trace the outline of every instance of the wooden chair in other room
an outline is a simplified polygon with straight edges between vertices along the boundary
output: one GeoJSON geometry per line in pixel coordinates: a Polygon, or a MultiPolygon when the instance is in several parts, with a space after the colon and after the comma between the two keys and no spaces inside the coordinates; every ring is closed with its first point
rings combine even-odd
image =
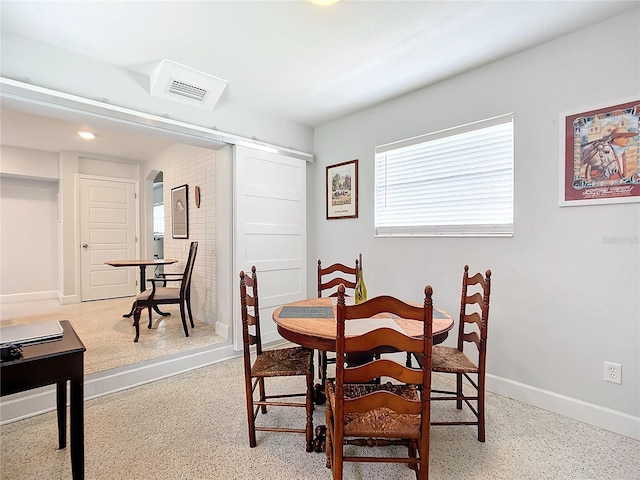
{"type": "Polygon", "coordinates": [[[431,286],[424,287],[425,298],[423,307],[411,306],[393,297],[383,296],[374,298],[358,305],[344,306],[344,287],[340,286],[337,307],[337,348],[336,379],[327,381],[327,406],[326,410],[327,438],[326,442],[327,466],[332,468],[334,480],[343,479],[343,462],[378,462],[407,463],[415,472],[417,480],[428,479],[429,454],[430,408],[432,329],[433,307],[431,286]],[[369,318],[384,312],[389,312],[401,318],[422,321],[423,337],[409,337],[405,333],[389,328],[379,328],[359,335],[345,336],[345,326],[353,319],[369,318]],[[390,358],[378,358],[364,365],[346,366],[346,356],[350,353],[372,352],[377,349],[390,350],[421,355],[425,368],[411,368],[390,358]],[[347,455],[344,449],[345,444],[363,447],[406,445],[409,453],[406,457],[392,456],[356,456],[357,448],[347,455]],[[366,383],[380,377],[390,377],[394,382],[380,384],[366,383]]]}
{"type": "Polygon", "coordinates": [[[189,338],[189,332],[186,321],[185,308],[187,310],[191,327],[194,328],[190,296],[192,275],[199,242],[195,241],[191,243],[185,268],[183,273],[167,273],[158,278],[147,279],[147,281],[152,283],[152,287],[145,290],[137,296],[134,305],[134,323],[136,334],[133,342],[137,342],[139,338],[139,322],[142,310],[147,308],[149,317],[148,329],[152,329],[152,309],[159,305],[175,304],[179,304],[181,317],[185,336],[189,338]],[[178,287],[157,286],[158,282],[164,285],[168,282],[181,282],[178,287]]]}
{"type": "Polygon", "coordinates": [[[432,390],[432,401],[455,400],[457,409],[461,410],[464,402],[475,416],[475,420],[467,421],[434,421],[431,425],[478,425],[478,441],[485,442],[485,378],[487,333],[491,280],[491,271],[487,270],[484,277],[481,272],[469,277],[469,266],[465,264],[462,282],[461,304],[458,330],[457,347],[434,346],[432,357],[432,372],[456,374],[456,390],[432,390]],[[472,352],[463,348],[471,343],[472,352]]]}
{"type": "Polygon", "coordinates": [[[244,271],[240,271],[240,293],[243,334],[245,386],[250,448],[256,447],[256,431],[264,431],[304,433],[306,437],[306,451],[311,452],[313,448],[312,430],[313,398],[313,351],[302,347],[295,347],[272,350],[263,350],[261,340],[258,283],[255,265],[250,276],[246,275],[244,271]],[[292,407],[304,408],[306,412],[306,428],[288,428],[271,426],[256,426],[257,413],[267,414],[267,406],[292,407]],[[306,393],[266,395],[265,378],[300,376],[306,379],[306,393]],[[305,403],[281,400],[294,397],[305,397],[305,403]],[[258,387],[259,398],[255,399],[255,388],[258,387]],[[251,346],[255,346],[255,353],[251,354],[251,346]],[[252,364],[252,356],[256,357],[252,364]]]}
{"type": "MultiPolygon", "coordinates": [[[[327,267],[323,267],[319,258],[317,272],[317,290],[318,298],[327,297],[338,297],[338,287],[341,283],[351,292],[346,296],[353,296],[359,273],[359,263],[357,259],[355,261],[355,268],[339,263],[335,263],[327,267]]],[[[335,364],[335,356],[328,357],[327,352],[318,350],[318,373],[321,383],[320,391],[324,392],[327,374],[327,364],[335,364]]],[[[315,400],[319,403],[325,403],[322,401],[315,400]]],[[[317,397],[322,397],[322,395],[317,395],[317,397]]]]}

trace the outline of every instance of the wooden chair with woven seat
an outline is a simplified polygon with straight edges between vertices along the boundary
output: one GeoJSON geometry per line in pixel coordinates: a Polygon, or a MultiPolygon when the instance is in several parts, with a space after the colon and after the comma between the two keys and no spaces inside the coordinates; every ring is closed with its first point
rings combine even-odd
{"type": "Polygon", "coordinates": [[[432,390],[432,401],[456,401],[456,408],[460,411],[465,403],[474,416],[475,420],[433,421],[431,425],[478,425],[478,441],[485,442],[485,380],[487,333],[491,280],[491,270],[486,270],[484,277],[481,272],[469,277],[469,266],[465,265],[463,274],[460,313],[458,329],[457,347],[434,346],[432,356],[432,372],[454,374],[456,378],[456,390],[432,390]],[[471,343],[473,354],[463,348],[471,343]]]}
{"type": "MultiPolygon", "coordinates": [[[[323,268],[319,258],[317,270],[317,292],[318,298],[327,297],[338,297],[338,285],[345,285],[345,292],[349,291],[350,295],[346,293],[344,294],[348,296],[353,296],[359,273],[359,263],[357,258],[355,261],[355,267],[349,267],[340,263],[335,263],[323,268]]],[[[328,357],[326,351],[318,350],[318,373],[321,384],[322,391],[324,391],[327,375],[327,364],[335,364],[335,356],[328,357]]]]}
{"type": "Polygon", "coordinates": [[[337,309],[337,357],[335,381],[329,380],[326,387],[327,399],[326,417],[327,429],[326,450],[328,467],[332,468],[334,480],[343,479],[344,462],[376,462],[407,463],[415,472],[417,480],[428,479],[429,453],[430,408],[432,329],[433,313],[432,290],[430,286],[424,287],[425,299],[422,307],[409,305],[391,296],[380,296],[357,305],[345,306],[343,285],[339,289],[337,309]],[[409,337],[405,332],[386,327],[379,328],[363,333],[346,334],[351,320],[370,318],[386,312],[401,318],[422,322],[423,337],[409,337]],[[347,354],[352,353],[370,352],[375,350],[405,352],[421,355],[425,368],[412,368],[389,357],[377,358],[363,365],[351,366],[346,364],[347,354]],[[358,456],[344,451],[345,444],[360,447],[379,447],[403,445],[408,448],[408,456],[358,456]],[[377,384],[371,382],[380,377],[389,377],[393,382],[377,384]]]}
{"type": "Polygon", "coordinates": [[[313,408],[313,351],[302,347],[297,347],[269,350],[263,350],[261,337],[258,286],[256,267],[252,266],[252,276],[246,275],[244,271],[240,271],[240,294],[243,335],[244,369],[246,401],[250,447],[256,447],[256,431],[266,431],[296,433],[305,433],[306,451],[311,452],[313,448],[313,426],[312,422],[313,408]],[[306,413],[306,423],[304,428],[293,428],[256,425],[256,420],[259,413],[266,414],[269,406],[304,408],[306,413]],[[302,393],[282,393],[267,396],[265,378],[284,377],[294,377],[297,376],[304,377],[306,382],[306,391],[302,393]],[[304,403],[285,400],[295,397],[304,397],[304,403]],[[251,352],[251,346],[255,346],[255,353],[251,352]],[[258,399],[254,397],[258,386],[258,399]]]}
{"type": "Polygon", "coordinates": [[[189,338],[189,331],[186,321],[185,308],[188,314],[191,327],[194,328],[191,304],[191,282],[194,265],[198,247],[198,242],[194,240],[191,244],[188,256],[183,273],[167,273],[158,278],[147,279],[147,281],[152,283],[152,287],[145,290],[137,296],[134,305],[134,325],[136,334],[133,342],[137,342],[139,338],[139,322],[142,310],[147,308],[149,317],[148,329],[152,329],[152,309],[160,305],[179,304],[181,317],[185,336],[189,338]],[[181,282],[178,287],[157,286],[158,282],[165,286],[167,282],[181,282]]]}

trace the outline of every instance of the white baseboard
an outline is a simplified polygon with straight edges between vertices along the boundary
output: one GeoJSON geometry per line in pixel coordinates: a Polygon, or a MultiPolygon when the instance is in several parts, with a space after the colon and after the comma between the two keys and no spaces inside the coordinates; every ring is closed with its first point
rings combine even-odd
{"type": "Polygon", "coordinates": [[[640,440],[640,417],[633,416],[619,411],[593,404],[507,379],[491,375],[486,375],[486,389],[491,392],[514,399],[533,406],[577,420],[597,427],[639,440],[640,440]]]}
{"type": "Polygon", "coordinates": [[[58,298],[61,304],[64,305],[69,304],[80,303],[81,299],[78,295],[68,295],[64,296],[62,295],[58,295],[58,298]]]}
{"type": "Polygon", "coordinates": [[[215,323],[215,330],[216,334],[225,339],[229,339],[229,325],[218,321],[216,322],[215,323]]]}
{"type": "MultiPolygon", "coordinates": [[[[232,358],[240,355],[229,345],[215,345],[179,354],[173,355],[128,366],[91,374],[85,377],[84,390],[85,399],[95,398],[161,379],[232,358]]],[[[3,397],[0,403],[0,425],[23,419],[35,415],[55,410],[56,403],[55,386],[53,385],[3,397]]]]}
{"type": "Polygon", "coordinates": [[[58,298],[59,292],[57,291],[43,291],[39,292],[33,292],[14,294],[7,294],[0,296],[0,303],[9,303],[26,302],[47,299],[51,299],[58,298]]]}

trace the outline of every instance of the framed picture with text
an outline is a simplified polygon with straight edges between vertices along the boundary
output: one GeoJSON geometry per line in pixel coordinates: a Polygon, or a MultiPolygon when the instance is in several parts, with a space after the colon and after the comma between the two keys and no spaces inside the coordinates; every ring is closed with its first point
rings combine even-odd
{"type": "Polygon", "coordinates": [[[560,206],[571,206],[598,204],[640,202],[640,98],[574,113],[565,113],[560,117],[561,132],[560,206]]]}
{"type": "Polygon", "coordinates": [[[329,166],[326,167],[326,219],[358,218],[358,159],[329,166]]]}
{"type": "Polygon", "coordinates": [[[188,184],[177,187],[171,189],[171,214],[172,238],[185,239],[189,238],[188,200],[188,184]]]}

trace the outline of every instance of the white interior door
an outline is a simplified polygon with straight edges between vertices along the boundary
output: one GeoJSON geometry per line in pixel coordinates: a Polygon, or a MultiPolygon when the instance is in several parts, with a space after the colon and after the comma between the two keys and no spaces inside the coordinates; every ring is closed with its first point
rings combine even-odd
{"type": "Polygon", "coordinates": [[[239,300],[238,273],[242,270],[250,273],[252,265],[256,266],[258,275],[262,340],[266,343],[281,339],[272,318],[273,311],[277,306],[306,297],[306,161],[240,146],[236,146],[234,157],[234,228],[235,232],[234,275],[235,282],[234,295],[234,349],[242,350],[242,336],[239,300]]]}
{"type": "Polygon", "coordinates": [[[105,265],[104,261],[115,260],[132,260],[136,258],[136,197],[137,181],[121,179],[109,179],[94,177],[79,177],[78,182],[79,189],[81,290],[82,301],[103,299],[134,295],[137,291],[136,286],[139,270],[135,267],[114,267],[105,265]]]}

